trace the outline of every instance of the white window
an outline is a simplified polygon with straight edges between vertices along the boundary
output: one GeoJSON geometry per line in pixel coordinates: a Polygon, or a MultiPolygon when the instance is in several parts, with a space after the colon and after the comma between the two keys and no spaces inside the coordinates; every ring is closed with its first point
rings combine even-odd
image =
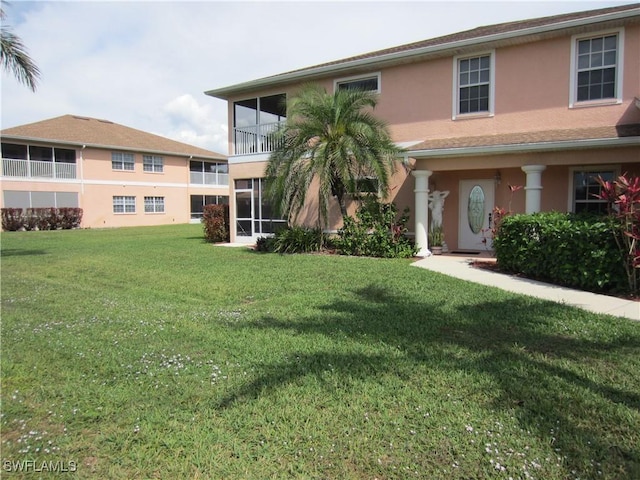
{"type": "Polygon", "coordinates": [[[146,172],[163,173],[163,157],[151,155],[143,155],[143,171],[146,172]]]}
{"type": "Polygon", "coordinates": [[[483,116],[492,115],[494,111],[494,104],[495,86],[494,75],[495,68],[494,61],[494,52],[468,57],[454,57],[454,117],[470,115],[479,115],[483,116]]]}
{"type": "Polygon", "coordinates": [[[112,169],[115,170],[134,171],[134,158],[133,154],[129,153],[116,152],[112,152],[112,169]]]}
{"type": "Polygon", "coordinates": [[[597,198],[602,189],[597,180],[600,177],[607,181],[613,181],[617,176],[616,171],[610,167],[595,168],[587,170],[578,169],[572,170],[571,211],[575,213],[589,212],[594,213],[605,213],[607,208],[607,202],[597,198]]]}
{"type": "Polygon", "coordinates": [[[353,89],[357,89],[379,93],[381,92],[380,77],[380,72],[375,74],[370,74],[362,76],[357,76],[339,79],[334,82],[334,90],[353,89]]]}
{"type": "Polygon", "coordinates": [[[616,103],[621,101],[622,81],[622,59],[623,31],[619,30],[589,37],[582,37],[574,36],[572,44],[571,79],[571,106],[578,105],[586,105],[602,103],[616,103]]]}
{"type": "Polygon", "coordinates": [[[136,213],[135,196],[113,196],[113,213],[119,214],[128,213],[136,213]]]}
{"type": "Polygon", "coordinates": [[[145,213],[164,213],[165,210],[164,197],[154,196],[144,196],[144,205],[145,213]]]}

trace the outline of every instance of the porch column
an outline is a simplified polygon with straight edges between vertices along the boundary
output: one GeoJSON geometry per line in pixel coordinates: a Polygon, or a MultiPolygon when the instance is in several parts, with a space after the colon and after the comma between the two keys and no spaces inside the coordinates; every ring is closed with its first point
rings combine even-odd
{"type": "Polygon", "coordinates": [[[520,168],[526,173],[526,180],[525,193],[526,205],[525,210],[527,214],[540,212],[542,183],[541,178],[542,173],[547,167],[543,165],[527,165],[520,168]]]}
{"type": "Polygon", "coordinates": [[[418,251],[417,256],[424,257],[432,255],[428,248],[428,181],[433,172],[428,170],[415,170],[411,172],[415,179],[415,187],[414,191],[415,197],[415,207],[414,211],[415,225],[415,240],[418,251]]]}

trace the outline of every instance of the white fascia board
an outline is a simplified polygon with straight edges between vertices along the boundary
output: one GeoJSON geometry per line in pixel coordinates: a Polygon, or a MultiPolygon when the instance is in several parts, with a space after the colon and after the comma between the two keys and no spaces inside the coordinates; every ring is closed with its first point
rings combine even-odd
{"type": "Polygon", "coordinates": [[[244,155],[230,156],[228,159],[228,164],[231,165],[239,164],[254,163],[265,162],[269,160],[270,154],[252,154],[250,155],[244,155]]]}
{"type": "Polygon", "coordinates": [[[408,156],[414,158],[424,158],[489,155],[502,154],[518,152],[534,152],[560,150],[571,150],[587,148],[618,147],[640,145],[640,137],[623,137],[625,138],[580,140],[572,141],[565,141],[547,142],[524,144],[516,144],[474,147],[466,147],[438,149],[411,150],[407,152],[408,156]]]}
{"type": "Polygon", "coordinates": [[[107,150],[132,152],[144,154],[156,154],[166,156],[202,159],[213,160],[223,162],[228,159],[225,157],[220,157],[212,155],[204,155],[198,154],[194,155],[187,153],[172,152],[159,150],[143,149],[127,146],[108,145],[59,140],[34,137],[17,136],[9,135],[1,135],[3,141],[11,140],[32,143],[47,144],[65,146],[74,146],[82,149],[87,148],[93,148],[107,150]]]}
{"type": "Polygon", "coordinates": [[[574,19],[547,25],[526,28],[514,31],[478,37],[419,48],[359,59],[338,64],[325,65],[263,78],[226,87],[205,91],[206,95],[226,100],[230,95],[244,91],[257,89],[268,86],[273,86],[278,84],[297,81],[311,77],[329,74],[333,74],[359,67],[363,67],[393,61],[398,61],[409,57],[440,53],[449,50],[453,50],[474,45],[503,40],[530,35],[534,35],[598,23],[622,19],[640,15],[640,8],[610,13],[587,18],[574,19]]]}

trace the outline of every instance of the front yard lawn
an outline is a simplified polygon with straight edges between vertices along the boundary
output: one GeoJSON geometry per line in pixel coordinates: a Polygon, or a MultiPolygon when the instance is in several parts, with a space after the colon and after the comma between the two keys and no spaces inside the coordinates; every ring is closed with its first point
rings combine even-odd
{"type": "Polygon", "coordinates": [[[54,472],[39,473],[43,478],[310,479],[627,479],[640,478],[640,323],[595,314],[462,281],[410,266],[410,261],[331,256],[259,254],[244,248],[227,248],[204,243],[200,224],[125,229],[3,233],[2,238],[1,422],[3,471],[7,478],[34,478],[32,471],[45,465],[54,472]],[[61,472],[71,465],[76,473],[61,472]]]}

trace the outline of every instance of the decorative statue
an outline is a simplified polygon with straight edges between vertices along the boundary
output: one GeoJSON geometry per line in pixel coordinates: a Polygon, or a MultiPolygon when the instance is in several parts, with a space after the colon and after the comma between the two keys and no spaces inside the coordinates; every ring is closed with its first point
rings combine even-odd
{"type": "Polygon", "coordinates": [[[442,218],[445,200],[445,198],[449,195],[450,191],[442,191],[436,190],[428,195],[428,205],[431,211],[431,220],[430,224],[431,228],[438,227],[442,226],[442,218]]]}

